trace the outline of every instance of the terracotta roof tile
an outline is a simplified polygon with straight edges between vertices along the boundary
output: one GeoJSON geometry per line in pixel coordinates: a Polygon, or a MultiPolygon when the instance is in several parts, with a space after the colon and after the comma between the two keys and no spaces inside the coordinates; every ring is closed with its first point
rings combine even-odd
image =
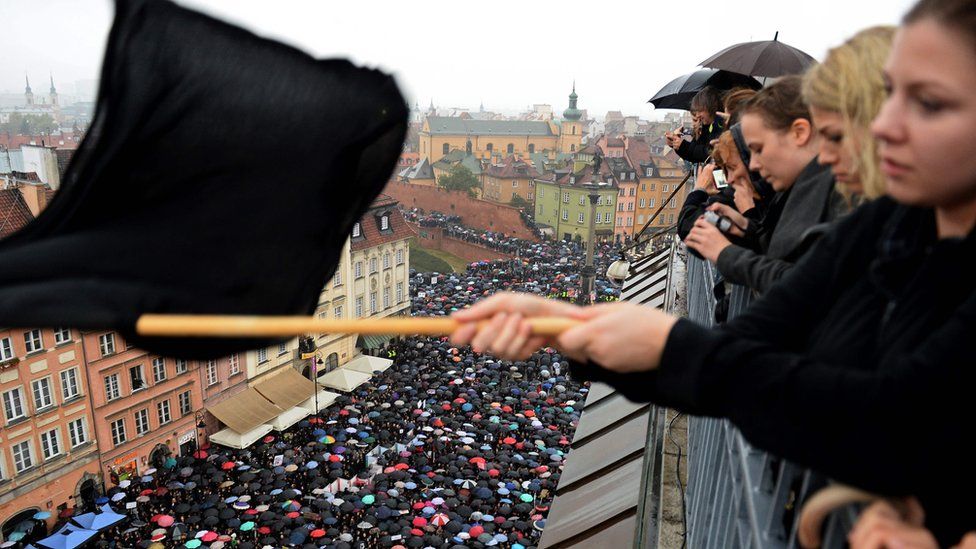
{"type": "Polygon", "coordinates": [[[5,189],[0,191],[0,239],[4,238],[18,231],[31,222],[34,218],[22,196],[20,190],[16,189],[5,189]]]}

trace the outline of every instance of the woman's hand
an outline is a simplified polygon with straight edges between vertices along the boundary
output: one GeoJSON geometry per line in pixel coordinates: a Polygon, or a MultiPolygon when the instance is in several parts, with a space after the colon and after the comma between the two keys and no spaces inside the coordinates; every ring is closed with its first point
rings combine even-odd
{"type": "Polygon", "coordinates": [[[708,206],[706,209],[728,218],[732,221],[733,225],[729,231],[730,234],[741,237],[745,236],[744,230],[748,228],[749,220],[740,213],[727,205],[719,203],[715,203],[708,206]]]}
{"type": "Polygon", "coordinates": [[[620,372],[631,372],[656,368],[671,328],[677,319],[656,309],[623,302],[608,303],[586,307],[581,307],[528,294],[502,292],[479,302],[470,308],[452,313],[452,318],[465,323],[450,335],[451,342],[457,345],[471,344],[475,352],[489,351],[498,358],[509,360],[519,360],[527,358],[541,347],[547,345],[557,346],[568,357],[581,362],[591,359],[607,369],[620,372]],[[536,316],[561,316],[579,319],[582,323],[554,337],[530,335],[530,326],[526,318],[536,316]],[[480,330],[475,322],[488,318],[492,320],[480,330]]]}
{"type": "Polygon", "coordinates": [[[908,518],[904,517],[888,501],[880,501],[873,504],[863,512],[848,536],[851,549],[937,549],[938,545],[933,535],[922,526],[924,516],[916,500],[910,498],[908,505],[910,510],[908,518]]]}
{"type": "Polygon", "coordinates": [[[684,241],[687,246],[697,251],[704,258],[713,263],[717,263],[717,258],[724,249],[732,244],[718,228],[699,217],[684,241]]]}
{"type": "Polygon", "coordinates": [[[665,132],[665,139],[669,147],[676,151],[680,148],[681,145],[684,140],[681,136],[672,132],[665,132]]]}
{"type": "Polygon", "coordinates": [[[567,330],[557,337],[556,346],[571,357],[581,361],[589,358],[607,370],[624,373],[651,370],[658,367],[668,336],[677,319],[657,309],[626,302],[613,302],[581,308],[585,322],[567,330]]]}
{"type": "Polygon", "coordinates": [[[450,316],[462,324],[448,337],[453,344],[459,346],[470,344],[475,352],[490,352],[498,358],[508,360],[523,360],[542,347],[555,344],[555,337],[532,335],[529,323],[524,321],[526,317],[549,316],[581,318],[584,308],[558,300],[548,299],[528,293],[500,292],[476,303],[472,307],[457,311],[450,316]],[[489,324],[479,330],[476,321],[490,319],[489,324]]]}
{"type": "Polygon", "coordinates": [[[695,181],[695,190],[702,190],[711,195],[716,195],[720,190],[716,187],[713,173],[715,166],[712,162],[702,167],[701,167],[695,181]]]}

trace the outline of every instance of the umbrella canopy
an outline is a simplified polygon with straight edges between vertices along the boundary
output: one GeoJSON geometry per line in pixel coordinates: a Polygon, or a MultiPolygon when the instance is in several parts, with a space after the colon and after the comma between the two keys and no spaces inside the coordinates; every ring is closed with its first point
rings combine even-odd
{"type": "Polygon", "coordinates": [[[649,101],[657,108],[663,108],[689,110],[691,99],[706,86],[712,86],[721,90],[727,90],[738,87],[746,87],[752,89],[760,89],[763,85],[754,78],[728,71],[706,68],[686,74],[674,79],[659,90],[649,101]]]}
{"type": "Polygon", "coordinates": [[[408,110],[392,77],[373,69],[361,69],[342,59],[324,61],[170,2],[137,0],[116,2],[114,24],[108,40],[92,127],[61,179],[61,186],[42,216],[0,243],[0,324],[7,326],[65,326],[119,330],[127,341],[150,353],[192,359],[214,359],[286,339],[140,336],[134,322],[144,313],[312,315],[322,287],[335,271],[347,234],[387,183],[403,146],[408,110]],[[228,277],[225,266],[246,255],[289,264],[289,269],[270,269],[271,261],[248,262],[228,277]],[[241,219],[240,211],[262,211],[262,223],[241,219]],[[288,181],[287,185],[269,194],[268,181],[288,181]],[[287,165],[264,160],[289,157],[287,165]]]}
{"type": "Polygon", "coordinates": [[[746,75],[768,77],[778,77],[794,74],[801,74],[817,62],[812,56],[796,48],[778,41],[778,31],[772,40],[741,43],[730,46],[703,61],[700,66],[723,70],[746,75]]]}

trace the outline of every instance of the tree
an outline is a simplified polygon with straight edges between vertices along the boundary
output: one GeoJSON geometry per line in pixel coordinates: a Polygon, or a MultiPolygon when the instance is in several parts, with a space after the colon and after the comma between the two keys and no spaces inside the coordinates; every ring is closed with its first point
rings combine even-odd
{"type": "Polygon", "coordinates": [[[50,114],[36,115],[24,115],[20,113],[12,113],[9,118],[8,122],[0,124],[0,132],[5,132],[15,135],[28,135],[51,134],[57,131],[60,126],[50,114]]]}
{"type": "Polygon", "coordinates": [[[439,186],[447,190],[454,190],[465,191],[471,196],[475,196],[474,189],[479,186],[479,182],[476,176],[466,167],[459,163],[451,167],[447,174],[440,176],[437,181],[439,186]]]}
{"type": "Polygon", "coordinates": [[[524,208],[532,205],[531,203],[520,195],[514,194],[510,201],[510,205],[517,208],[524,208]]]}

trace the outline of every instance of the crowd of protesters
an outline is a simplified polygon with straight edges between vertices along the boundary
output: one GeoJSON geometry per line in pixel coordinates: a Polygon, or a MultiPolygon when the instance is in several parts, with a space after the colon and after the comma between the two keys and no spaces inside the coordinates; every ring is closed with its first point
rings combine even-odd
{"type": "Polygon", "coordinates": [[[681,157],[700,163],[695,189],[684,205],[678,232],[689,249],[715,265],[722,278],[716,281],[716,296],[727,282],[748,286],[759,296],[745,312],[729,320],[717,309],[718,327],[708,328],[627,302],[584,308],[522,294],[499,294],[452,315],[463,323],[450,340],[512,360],[524,356],[538,344],[556,345],[569,359],[574,375],[610,383],[633,400],[650,401],[691,413],[730,419],[753,445],[884,498],[866,512],[849,536],[854,548],[971,546],[976,520],[965,497],[976,488],[965,437],[973,413],[968,401],[976,381],[967,342],[976,327],[976,149],[970,135],[976,119],[976,4],[973,0],[921,0],[907,13],[900,28],[871,28],[856,34],[803,75],[780,78],[758,91],[734,90],[726,96],[707,88],[691,103],[698,129],[692,141],[670,134],[668,140],[681,157]],[[583,323],[554,337],[533,337],[526,316],[573,316],[583,323]],[[714,170],[722,170],[729,187],[717,189],[714,170]]]}

